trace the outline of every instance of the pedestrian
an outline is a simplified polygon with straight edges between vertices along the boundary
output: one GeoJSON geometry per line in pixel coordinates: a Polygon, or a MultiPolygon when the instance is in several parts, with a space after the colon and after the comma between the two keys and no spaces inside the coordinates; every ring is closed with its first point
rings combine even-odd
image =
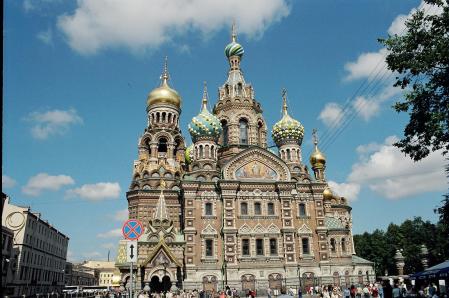
{"type": "Polygon", "coordinates": [[[395,284],[393,289],[392,292],[392,297],[395,298],[399,298],[403,295],[401,295],[401,291],[398,286],[398,284],[395,284]]]}
{"type": "Polygon", "coordinates": [[[272,297],[272,291],[270,287],[268,287],[267,290],[267,297],[270,298],[272,297]]]}
{"type": "Polygon", "coordinates": [[[350,298],[351,294],[350,293],[350,289],[346,287],[345,287],[343,291],[343,294],[344,298],[350,298]]]}
{"type": "Polygon", "coordinates": [[[285,287],[282,287],[281,290],[281,295],[280,295],[276,298],[293,298],[293,296],[292,296],[288,294],[287,295],[287,291],[285,287]]]}
{"type": "Polygon", "coordinates": [[[302,290],[300,286],[298,289],[298,298],[302,298],[302,290]]]}

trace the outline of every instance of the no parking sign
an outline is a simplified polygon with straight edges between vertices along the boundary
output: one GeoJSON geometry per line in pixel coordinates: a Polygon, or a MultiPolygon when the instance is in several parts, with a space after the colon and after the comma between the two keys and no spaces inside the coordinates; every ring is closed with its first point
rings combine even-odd
{"type": "Polygon", "coordinates": [[[135,219],[130,219],[125,222],[122,228],[122,233],[125,238],[125,239],[132,240],[138,240],[138,239],[144,232],[144,228],[142,224],[139,220],[135,219]]]}

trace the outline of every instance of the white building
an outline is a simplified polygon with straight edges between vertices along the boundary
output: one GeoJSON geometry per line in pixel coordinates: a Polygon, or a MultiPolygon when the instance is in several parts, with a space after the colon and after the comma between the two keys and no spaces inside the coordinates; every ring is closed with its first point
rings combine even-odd
{"type": "Polygon", "coordinates": [[[11,291],[10,295],[16,296],[23,295],[44,294],[54,292],[61,292],[64,285],[64,271],[66,262],[67,250],[69,238],[47,222],[42,219],[40,214],[32,212],[29,207],[23,207],[10,204],[9,196],[5,201],[2,212],[2,225],[13,231],[14,235],[13,240],[13,250],[16,256],[15,265],[12,281],[6,285],[11,291]]]}

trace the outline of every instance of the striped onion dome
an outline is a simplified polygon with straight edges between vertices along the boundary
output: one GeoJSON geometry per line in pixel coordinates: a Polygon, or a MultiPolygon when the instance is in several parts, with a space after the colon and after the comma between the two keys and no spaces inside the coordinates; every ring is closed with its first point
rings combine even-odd
{"type": "Polygon", "coordinates": [[[227,58],[230,58],[232,56],[239,56],[240,58],[243,56],[244,52],[244,50],[242,46],[238,43],[234,41],[233,41],[226,46],[224,51],[227,58]]]}
{"type": "Polygon", "coordinates": [[[195,141],[202,139],[211,139],[217,141],[221,133],[222,129],[220,121],[217,117],[208,111],[207,106],[207,89],[205,85],[202,102],[202,110],[197,116],[193,118],[191,122],[188,126],[188,129],[194,143],[195,141]]]}

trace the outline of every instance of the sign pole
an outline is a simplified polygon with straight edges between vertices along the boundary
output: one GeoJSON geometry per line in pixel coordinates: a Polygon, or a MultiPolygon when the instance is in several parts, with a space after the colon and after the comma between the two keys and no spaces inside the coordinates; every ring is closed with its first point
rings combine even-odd
{"type": "Polygon", "coordinates": [[[131,271],[130,280],[130,284],[131,282],[130,289],[130,298],[133,298],[133,262],[131,262],[130,265],[130,273],[131,271]]]}

